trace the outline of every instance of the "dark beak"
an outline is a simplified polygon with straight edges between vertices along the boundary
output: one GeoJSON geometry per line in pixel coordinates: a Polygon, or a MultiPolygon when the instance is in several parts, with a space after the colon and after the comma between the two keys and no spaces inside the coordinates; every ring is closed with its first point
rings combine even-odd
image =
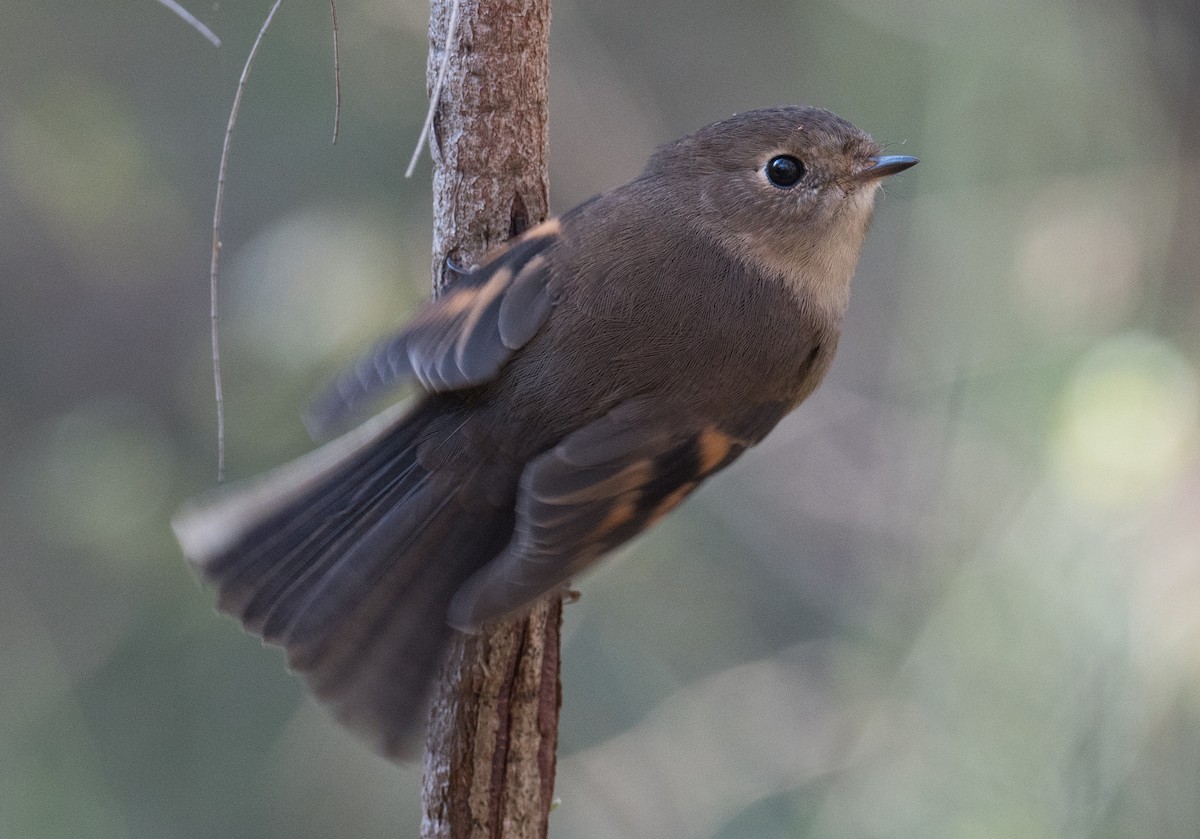
{"type": "Polygon", "coordinates": [[[860,180],[872,180],[892,175],[905,170],[915,165],[919,162],[916,157],[897,155],[888,155],[874,158],[872,166],[859,172],[855,179],[860,180]]]}

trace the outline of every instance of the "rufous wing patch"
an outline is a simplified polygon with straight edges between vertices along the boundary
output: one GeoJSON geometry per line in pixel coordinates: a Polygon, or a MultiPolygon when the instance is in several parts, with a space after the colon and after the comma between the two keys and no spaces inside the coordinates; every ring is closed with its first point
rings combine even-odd
{"type": "Polygon", "coordinates": [[[508,360],[540,330],[554,307],[549,288],[553,262],[546,256],[560,239],[561,225],[555,219],[531,229],[483,267],[461,277],[448,291],[422,309],[403,331],[379,343],[372,351],[341,374],[330,387],[315,400],[306,421],[314,436],[323,436],[345,424],[363,404],[406,379],[415,378],[427,391],[444,392],[474,387],[493,379],[508,360]]]}
{"type": "Polygon", "coordinates": [[[706,475],[716,468],[728,457],[736,442],[733,438],[714,427],[710,426],[702,430],[697,439],[697,447],[701,474],[706,475]]]}
{"type": "Polygon", "coordinates": [[[457,594],[451,608],[450,624],[466,630],[519,608],[565,582],[607,552],[619,546],[674,509],[710,475],[732,461],[745,447],[745,443],[712,426],[689,432],[633,403],[625,403],[600,419],[567,436],[560,444],[531,462],[522,477],[513,540],[500,556],[470,579],[457,594]]]}

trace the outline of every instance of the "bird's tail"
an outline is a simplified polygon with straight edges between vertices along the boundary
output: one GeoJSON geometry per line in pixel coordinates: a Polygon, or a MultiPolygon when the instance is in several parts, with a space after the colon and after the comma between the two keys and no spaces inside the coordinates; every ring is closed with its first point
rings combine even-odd
{"type": "Polygon", "coordinates": [[[438,446],[451,447],[463,421],[430,396],[405,415],[392,412],[245,487],[184,507],[172,523],[189,562],[217,589],[218,609],[239,619],[247,630],[285,649],[289,666],[304,676],[313,692],[344,722],[370,737],[386,755],[397,758],[416,725],[451,631],[446,622],[447,605],[460,584],[502,550],[513,532],[513,505],[493,488],[505,482],[474,468],[439,466],[438,446]],[[486,480],[492,492],[472,491],[471,483],[486,480]]]}

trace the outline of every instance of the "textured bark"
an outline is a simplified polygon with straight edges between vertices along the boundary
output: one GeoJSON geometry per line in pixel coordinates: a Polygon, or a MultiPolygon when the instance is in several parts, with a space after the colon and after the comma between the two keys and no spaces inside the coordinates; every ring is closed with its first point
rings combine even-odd
{"type": "MultiPolygon", "coordinates": [[[[445,283],[444,257],[448,256],[460,265],[469,265],[489,248],[508,239],[546,217],[548,201],[547,170],[549,0],[460,0],[459,25],[430,138],[433,160],[435,292],[445,283]]],[[[453,0],[433,0],[430,31],[429,82],[431,89],[440,67],[453,0]]]]}
{"type": "MultiPolygon", "coordinates": [[[[425,760],[423,839],[507,838],[546,837],[553,790],[561,687],[559,677],[561,598],[553,597],[527,615],[477,636],[455,638],[432,703],[425,760]]],[[[545,218],[547,210],[547,93],[549,0],[459,0],[459,22],[430,137],[434,166],[434,293],[448,282],[447,260],[469,268],[489,249],[545,218]]],[[[441,66],[453,0],[432,0],[428,78],[431,91],[441,66]]]]}

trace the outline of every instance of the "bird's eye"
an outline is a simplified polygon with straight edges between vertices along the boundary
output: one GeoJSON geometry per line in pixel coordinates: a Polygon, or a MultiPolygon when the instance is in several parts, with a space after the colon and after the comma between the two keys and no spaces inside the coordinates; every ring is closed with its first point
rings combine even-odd
{"type": "Polygon", "coordinates": [[[805,175],[805,166],[800,160],[793,156],[787,155],[779,155],[769,160],[766,165],[765,172],[769,181],[777,187],[788,188],[796,184],[805,175]]]}

